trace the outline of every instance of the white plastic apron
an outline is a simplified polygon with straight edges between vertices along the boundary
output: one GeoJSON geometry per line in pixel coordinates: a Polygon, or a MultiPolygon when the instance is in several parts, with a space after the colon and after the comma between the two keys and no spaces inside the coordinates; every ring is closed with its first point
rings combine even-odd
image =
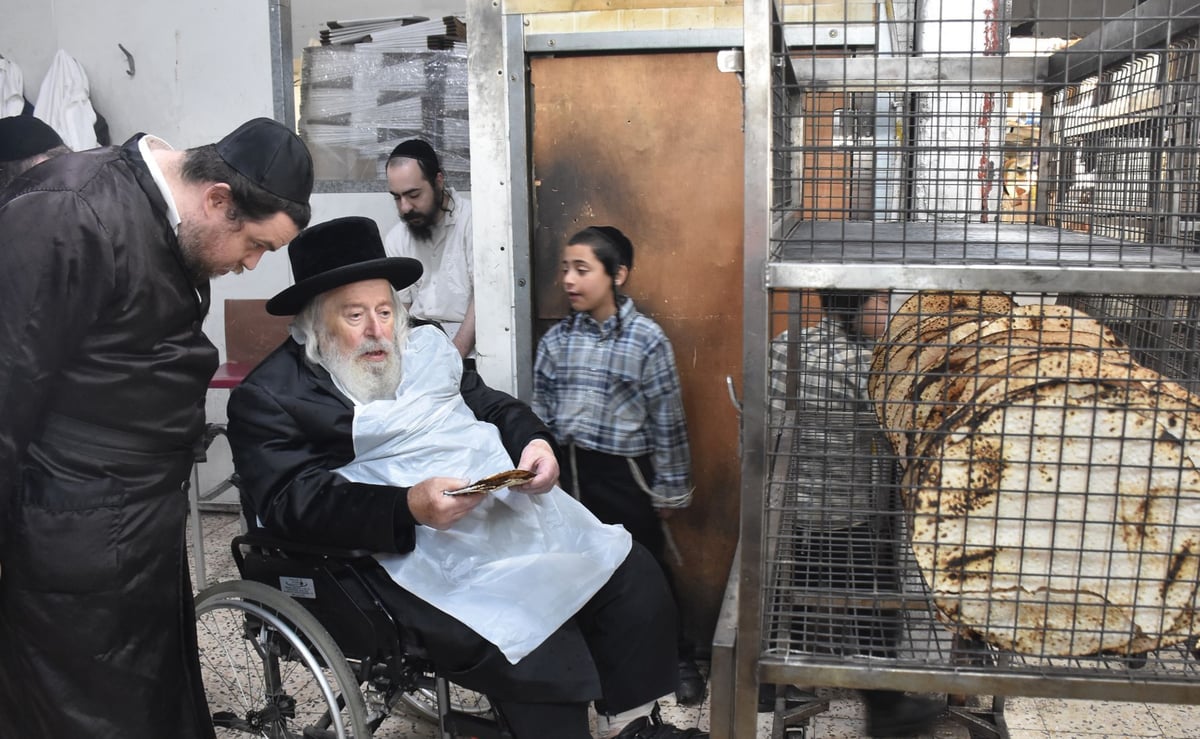
{"type": "MultiPolygon", "coordinates": [[[[498,647],[511,663],[516,663],[544,641],[594,595],[630,553],[631,537],[622,527],[602,524],[578,502],[557,487],[545,495],[530,495],[503,490],[490,494],[478,507],[445,532],[417,525],[415,551],[405,555],[379,554],[376,558],[401,587],[461,621],[498,647]]],[[[438,475],[474,480],[514,467],[495,426],[477,420],[460,395],[461,358],[444,333],[425,325],[411,330],[403,355],[403,378],[395,399],[356,406],[353,427],[355,460],[336,471],[351,482],[409,486],[438,475]]]]}

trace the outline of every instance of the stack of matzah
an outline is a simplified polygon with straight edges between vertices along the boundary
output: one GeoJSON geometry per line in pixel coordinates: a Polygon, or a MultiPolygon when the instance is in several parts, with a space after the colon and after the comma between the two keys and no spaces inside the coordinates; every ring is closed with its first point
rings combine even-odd
{"type": "Polygon", "coordinates": [[[1002,294],[921,293],[908,300],[890,322],[888,333],[876,348],[869,387],[880,420],[903,464],[902,492],[911,516],[912,549],[942,617],[963,633],[1018,652],[1049,656],[1139,653],[1186,640],[1194,630],[1200,538],[1200,398],[1135,361],[1111,331],[1079,311],[1055,305],[1018,306],[1002,294]]]}

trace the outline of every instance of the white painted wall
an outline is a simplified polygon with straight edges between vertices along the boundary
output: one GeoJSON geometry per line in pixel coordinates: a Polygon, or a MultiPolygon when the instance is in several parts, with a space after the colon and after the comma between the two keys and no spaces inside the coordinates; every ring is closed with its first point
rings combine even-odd
{"type": "MultiPolygon", "coordinates": [[[[120,142],[139,131],[153,132],[178,146],[187,146],[217,138],[243,120],[258,115],[272,115],[269,18],[267,0],[210,0],[178,3],[155,0],[118,0],[114,3],[91,0],[0,0],[0,54],[22,68],[26,96],[34,103],[45,74],[57,50],[63,48],[80,62],[89,76],[94,106],[108,121],[114,142],[120,142]],[[136,74],[128,77],[126,59],[118,43],[133,53],[136,74]]],[[[466,0],[416,0],[398,5],[394,0],[291,0],[293,46],[296,52],[315,39],[326,21],[399,15],[465,15],[466,0]]]]}
{"type": "Polygon", "coordinates": [[[165,3],[158,0],[120,0],[118,12],[113,3],[90,0],[0,0],[0,53],[22,68],[26,96],[34,102],[53,56],[61,47],[81,64],[89,77],[93,107],[106,118],[115,144],[140,131],[153,132],[179,148],[213,141],[249,117],[273,115],[268,3],[242,0],[207,0],[202,3],[165,3]],[[128,76],[126,58],[117,44],[123,45],[135,58],[135,75],[128,76]]]}

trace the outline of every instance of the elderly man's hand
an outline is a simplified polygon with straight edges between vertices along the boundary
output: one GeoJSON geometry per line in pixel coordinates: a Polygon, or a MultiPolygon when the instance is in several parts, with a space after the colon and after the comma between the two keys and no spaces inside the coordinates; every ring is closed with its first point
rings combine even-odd
{"type": "Polygon", "coordinates": [[[410,488],[407,499],[409,510],[417,522],[439,530],[447,529],[481,503],[486,496],[482,494],[457,495],[451,496],[444,495],[445,491],[458,489],[468,485],[470,481],[459,478],[437,477],[425,480],[410,488]]]}
{"type": "Polygon", "coordinates": [[[558,480],[559,468],[557,460],[550,444],[543,439],[534,439],[523,449],[518,468],[535,472],[535,477],[528,482],[518,486],[513,486],[511,490],[531,494],[541,494],[549,491],[558,480]]]}

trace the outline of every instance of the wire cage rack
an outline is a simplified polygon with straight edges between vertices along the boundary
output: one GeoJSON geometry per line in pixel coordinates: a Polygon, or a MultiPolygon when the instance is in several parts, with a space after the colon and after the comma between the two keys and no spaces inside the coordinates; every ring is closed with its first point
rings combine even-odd
{"type": "MultiPolygon", "coordinates": [[[[954,710],[975,734],[1004,737],[1003,696],[1020,695],[1199,703],[1200,435],[1200,2],[895,2],[779,3],[746,1],[746,396],[738,634],[758,647],[739,651],[738,679],[766,684],[903,690],[994,697],[990,705],[954,710]]],[[[777,724],[802,726],[820,705],[777,714],[777,724]]],[[[754,686],[738,684],[734,724],[743,719],[754,686]]]]}

